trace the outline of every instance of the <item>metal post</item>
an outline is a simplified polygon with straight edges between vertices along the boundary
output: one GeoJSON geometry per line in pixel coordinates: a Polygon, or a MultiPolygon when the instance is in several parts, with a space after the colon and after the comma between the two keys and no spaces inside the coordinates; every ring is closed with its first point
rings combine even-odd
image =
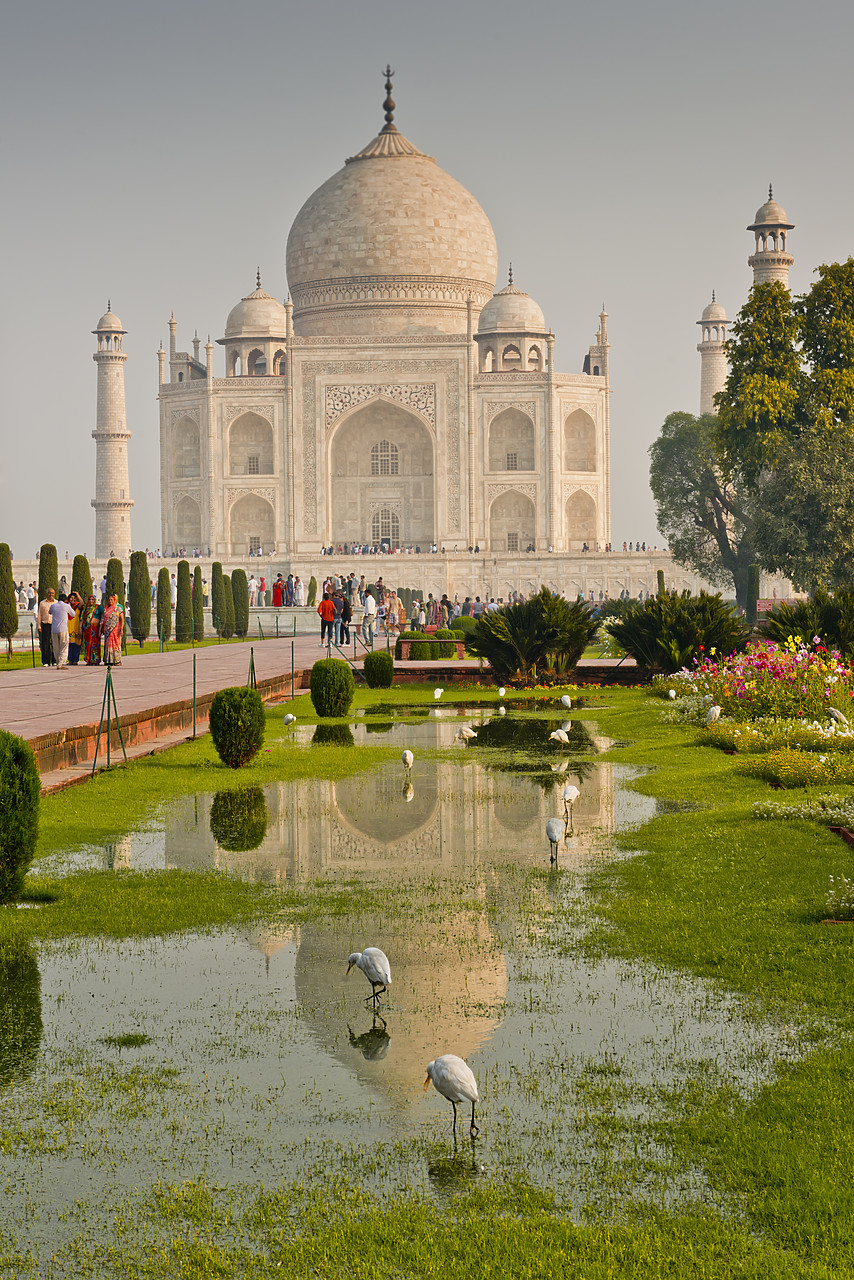
{"type": "Polygon", "coordinates": [[[247,682],[247,687],[253,689],[257,690],[257,683],[254,662],[254,646],[250,646],[250,657],[249,672],[247,682]]]}
{"type": "Polygon", "coordinates": [[[193,738],[195,741],[196,735],[197,696],[197,655],[193,654],[193,738]]]}
{"type": "Polygon", "coordinates": [[[292,639],[291,652],[291,673],[292,677],[291,690],[291,699],[292,701],[295,695],[294,688],[294,642],[292,639]]]}
{"type": "Polygon", "coordinates": [[[279,616],[276,612],[276,638],[279,639],[279,616]]]}
{"type": "Polygon", "coordinates": [[[31,635],[32,663],[33,668],[35,668],[35,660],[34,637],[34,626],[33,622],[30,623],[31,635]]]}

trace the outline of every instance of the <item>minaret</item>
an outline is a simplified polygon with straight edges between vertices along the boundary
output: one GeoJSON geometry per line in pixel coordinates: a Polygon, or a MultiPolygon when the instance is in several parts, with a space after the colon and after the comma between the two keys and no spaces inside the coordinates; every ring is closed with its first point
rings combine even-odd
{"type": "Polygon", "coordinates": [[[753,268],[755,284],[779,280],[785,287],[789,287],[788,273],[794,259],[786,250],[786,233],[795,226],[789,223],[785,212],[779,204],[774,201],[772,188],[769,183],[769,199],[757,211],[754,222],[747,229],[755,233],[755,251],[748,259],[748,265],[753,268]]]}
{"type": "Polygon", "coordinates": [[[728,322],[725,310],[716,300],[714,290],[711,301],[703,311],[701,320],[697,322],[701,327],[701,341],[697,347],[701,360],[700,415],[717,412],[714,400],[716,393],[722,390],[728,375],[728,364],[724,349],[727,333],[728,322]]]}
{"type": "Polygon", "coordinates": [[[126,561],[132,549],[130,514],[133,504],[129,491],[127,445],[130,435],[126,425],[124,366],[127,356],[122,350],[123,329],[120,321],[112,312],[108,301],[108,311],[102,316],[94,333],[98,340],[98,350],[93,356],[98,369],[96,429],[91,433],[96,442],[96,497],[91,501],[96,513],[95,540],[95,558],[100,561],[114,555],[126,561]]]}

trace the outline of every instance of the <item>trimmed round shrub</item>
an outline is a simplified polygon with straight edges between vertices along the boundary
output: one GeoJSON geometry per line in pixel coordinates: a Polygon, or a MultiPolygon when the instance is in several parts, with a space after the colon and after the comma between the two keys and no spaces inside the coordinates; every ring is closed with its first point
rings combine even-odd
{"type": "Polygon", "coordinates": [[[264,738],[265,720],[263,701],[257,691],[244,687],[231,687],[219,691],[212,701],[209,714],[209,726],[214,746],[222,762],[230,768],[239,768],[251,761],[262,746],[264,738]]]}
{"type": "Polygon", "coordinates": [[[210,816],[210,830],[218,846],[225,851],[246,852],[258,848],[266,836],[267,828],[267,814],[265,798],[260,786],[250,786],[216,793],[212,804],[210,816]]]}
{"type": "Polygon", "coordinates": [[[454,644],[446,642],[455,640],[456,638],[451,630],[439,628],[433,634],[433,656],[438,659],[447,659],[456,657],[456,650],[454,644]],[[443,640],[447,643],[438,643],[443,640]]]}
{"type": "MultiPolygon", "coordinates": [[[[422,640],[427,638],[423,632],[412,630],[405,630],[400,633],[395,643],[394,658],[401,661],[401,640],[422,640]]],[[[417,655],[426,658],[432,657],[432,646],[420,645],[417,650],[417,655]]],[[[410,658],[416,657],[416,651],[410,651],[410,658]]]]}
{"type": "Polygon", "coordinates": [[[355,681],[349,664],[337,658],[319,659],[313,666],[310,678],[310,695],[316,714],[322,717],[342,717],[346,715],[351,705],[355,690],[355,681]]]}
{"type": "Polygon", "coordinates": [[[20,898],[27,870],[33,858],[37,839],[40,784],[40,777],[34,754],[28,744],[22,738],[0,729],[0,902],[10,902],[20,898]]]}
{"type": "Polygon", "coordinates": [[[371,688],[389,688],[393,685],[394,671],[394,663],[390,653],[385,650],[378,649],[365,655],[363,671],[367,685],[371,688]]]}
{"type": "Polygon", "coordinates": [[[466,632],[473,630],[477,623],[477,619],[471,616],[463,615],[454,618],[452,625],[455,630],[466,632]]]}

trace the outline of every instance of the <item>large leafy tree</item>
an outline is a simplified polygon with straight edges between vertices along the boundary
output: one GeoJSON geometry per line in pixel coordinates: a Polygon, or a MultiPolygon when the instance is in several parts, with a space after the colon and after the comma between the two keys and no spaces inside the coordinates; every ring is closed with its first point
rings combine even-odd
{"type": "Polygon", "coordinates": [[[717,421],[714,415],[695,416],[684,412],[673,412],[666,418],[659,437],[650,448],[650,484],[656,503],[658,529],[667,540],[674,559],[718,586],[734,586],[738,606],[746,608],[749,567],[756,557],[753,529],[755,503],[742,483],[724,471],[716,440],[717,421]]]}

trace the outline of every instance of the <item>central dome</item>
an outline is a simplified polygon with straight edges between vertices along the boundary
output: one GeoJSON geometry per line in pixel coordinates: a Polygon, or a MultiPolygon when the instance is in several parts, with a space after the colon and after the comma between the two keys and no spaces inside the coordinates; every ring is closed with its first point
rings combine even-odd
{"type": "Polygon", "coordinates": [[[472,194],[406,139],[389,120],[378,136],[311,195],[295,218],[287,243],[287,277],[294,304],[294,328],[296,335],[382,335],[467,332],[467,299],[472,298],[477,313],[494,291],[497,268],[496,240],[488,218],[472,194]]]}

